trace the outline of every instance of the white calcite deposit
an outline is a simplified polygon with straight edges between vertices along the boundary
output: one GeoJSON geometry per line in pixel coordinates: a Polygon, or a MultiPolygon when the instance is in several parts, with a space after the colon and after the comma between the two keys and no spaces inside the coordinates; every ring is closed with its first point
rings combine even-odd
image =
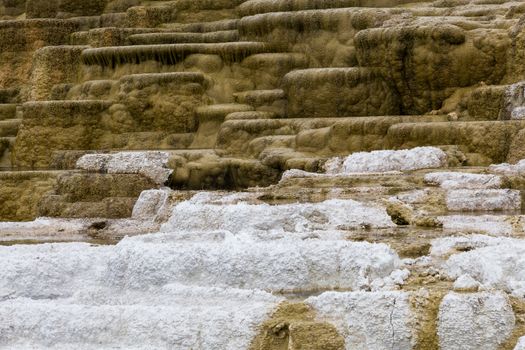
{"type": "Polygon", "coordinates": [[[446,205],[448,210],[453,211],[513,211],[521,209],[521,196],[519,190],[501,189],[487,189],[483,190],[479,189],[461,189],[457,190],[448,190],[446,196],[446,205]]]}
{"type": "Polygon", "coordinates": [[[409,299],[409,293],[393,291],[391,292],[349,292],[345,293],[327,292],[315,297],[308,298],[305,302],[313,308],[320,319],[326,320],[335,325],[340,334],[344,336],[347,350],[368,350],[411,349],[413,337],[412,328],[413,314],[411,310],[409,299]]]}
{"type": "Polygon", "coordinates": [[[488,292],[465,294],[450,292],[445,296],[440,305],[438,319],[438,333],[440,348],[444,350],[464,350],[497,349],[512,333],[515,322],[515,317],[510,304],[506,295],[500,292],[488,292]]]}
{"type": "Polygon", "coordinates": [[[105,172],[115,174],[140,174],[150,179],[158,184],[164,184],[173,170],[167,168],[167,164],[169,159],[169,153],[158,151],[142,151],[140,152],[125,152],[101,154],[88,154],[83,156],[77,161],[76,166],[79,169],[96,172],[105,172]]]}
{"type": "Polygon", "coordinates": [[[43,299],[39,300],[19,298],[0,301],[0,347],[8,349],[162,349],[196,349],[200,350],[215,349],[225,350],[236,349],[247,349],[258,330],[258,326],[268,317],[282,299],[261,291],[216,288],[191,287],[174,284],[156,288],[151,288],[146,292],[120,291],[113,289],[93,289],[82,287],[72,296],[62,299],[43,299]]]}
{"type": "Polygon", "coordinates": [[[351,229],[362,228],[386,228],[395,226],[383,207],[366,205],[353,200],[328,200],[320,203],[290,204],[280,205],[258,204],[250,204],[243,202],[232,204],[208,204],[202,201],[191,200],[180,203],[174,207],[169,221],[162,226],[162,231],[166,232],[179,230],[184,231],[224,230],[236,233],[248,233],[295,232],[301,232],[319,230],[351,229]],[[197,216],[200,220],[194,220],[197,216]]]}
{"type": "Polygon", "coordinates": [[[419,147],[411,149],[394,151],[392,150],[387,150],[367,152],[360,152],[354,153],[345,158],[335,158],[327,162],[325,166],[326,172],[332,174],[343,173],[347,174],[356,173],[386,172],[397,171],[407,171],[421,169],[443,167],[447,165],[447,156],[445,152],[438,148],[434,147],[419,147]]]}
{"type": "Polygon", "coordinates": [[[500,239],[502,238],[486,242],[486,246],[453,255],[445,262],[444,267],[445,272],[452,278],[458,278],[464,274],[468,274],[486,288],[493,288],[511,292],[517,296],[525,297],[525,242],[515,239],[500,239]]]}
{"type": "Polygon", "coordinates": [[[502,185],[502,180],[500,176],[489,174],[479,174],[455,172],[434,172],[425,174],[424,181],[429,184],[439,185],[441,188],[448,189],[499,189],[502,185]]]}
{"type": "Polygon", "coordinates": [[[95,247],[80,243],[27,246],[0,247],[0,284],[3,288],[0,296],[41,298],[68,297],[81,288],[106,286],[122,289],[141,289],[173,283],[200,286],[211,286],[290,291],[341,288],[359,289],[380,288],[390,288],[407,276],[402,270],[402,264],[396,253],[386,245],[360,242],[310,240],[305,241],[285,240],[265,242],[255,242],[230,239],[218,242],[145,242],[141,239],[127,238],[115,246],[95,247]]]}

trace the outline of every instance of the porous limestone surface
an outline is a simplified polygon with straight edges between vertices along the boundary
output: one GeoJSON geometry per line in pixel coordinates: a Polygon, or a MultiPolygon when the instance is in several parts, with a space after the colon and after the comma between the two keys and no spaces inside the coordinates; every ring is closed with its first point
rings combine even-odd
{"type": "Polygon", "coordinates": [[[158,151],[143,151],[139,152],[123,152],[104,154],[86,154],[77,160],[76,167],[80,169],[97,172],[105,172],[115,174],[140,174],[152,180],[156,183],[162,185],[167,181],[169,176],[174,171],[166,167],[169,157],[169,153],[158,151]]]}
{"type": "Polygon", "coordinates": [[[445,296],[440,305],[438,319],[438,327],[439,345],[442,350],[460,350],[497,349],[512,333],[515,323],[515,317],[508,299],[506,295],[500,292],[485,292],[465,294],[450,292],[445,296]]]}
{"type": "Polygon", "coordinates": [[[245,202],[238,202],[234,204],[209,204],[203,201],[191,200],[182,202],[174,207],[169,221],[162,226],[162,231],[167,232],[175,230],[193,231],[216,230],[226,230],[234,233],[267,234],[278,232],[303,232],[317,230],[352,229],[359,228],[387,228],[395,226],[384,208],[361,203],[353,200],[338,200],[334,199],[318,203],[299,203],[279,205],[259,204],[249,204],[245,202]],[[196,216],[200,220],[193,220],[196,216]]]}
{"type": "Polygon", "coordinates": [[[429,184],[439,185],[441,188],[448,189],[497,189],[502,187],[502,180],[500,176],[489,174],[479,174],[455,172],[434,172],[425,174],[424,181],[429,184]]]}
{"type": "Polygon", "coordinates": [[[453,211],[513,211],[521,209],[521,196],[519,190],[503,189],[458,189],[456,190],[448,190],[446,196],[446,205],[448,210],[453,211]]]}
{"type": "Polygon", "coordinates": [[[407,171],[420,169],[445,167],[447,164],[447,154],[441,149],[434,147],[418,147],[413,149],[401,150],[386,150],[367,152],[360,152],[354,153],[345,158],[335,158],[329,161],[325,166],[327,173],[363,173],[378,172],[401,171],[407,171]]]}
{"type": "Polygon", "coordinates": [[[313,307],[319,318],[327,320],[336,326],[340,334],[344,336],[347,350],[392,349],[412,349],[413,331],[412,325],[413,315],[409,301],[409,293],[398,291],[390,291],[388,292],[326,292],[318,296],[306,299],[305,303],[313,307]]]}
{"type": "Polygon", "coordinates": [[[259,326],[268,317],[282,299],[265,292],[254,290],[229,289],[209,287],[191,287],[175,284],[169,284],[158,288],[153,287],[144,292],[97,288],[80,288],[70,297],[62,298],[30,299],[26,298],[0,299],[0,347],[12,349],[113,349],[117,348],[136,349],[247,349],[259,326]]]}
{"type": "Polygon", "coordinates": [[[355,289],[388,289],[402,283],[407,274],[397,254],[386,245],[360,242],[308,240],[281,240],[266,242],[255,242],[247,240],[230,239],[220,242],[145,242],[139,239],[126,238],[115,246],[95,246],[79,243],[49,244],[29,246],[0,247],[0,262],[3,267],[0,274],[1,297],[53,298],[71,296],[75,291],[92,286],[109,286],[114,288],[143,290],[153,286],[160,286],[171,283],[179,283],[191,285],[264,289],[278,291],[295,291],[340,288],[355,289]]]}

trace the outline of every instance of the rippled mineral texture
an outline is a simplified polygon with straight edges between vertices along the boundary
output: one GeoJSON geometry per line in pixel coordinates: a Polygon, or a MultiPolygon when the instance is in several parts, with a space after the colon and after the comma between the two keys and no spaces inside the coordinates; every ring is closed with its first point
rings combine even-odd
{"type": "Polygon", "coordinates": [[[525,217],[522,213],[525,185],[525,1],[493,0],[0,0],[0,349],[29,350],[109,349],[154,350],[525,350],[525,217]]]}

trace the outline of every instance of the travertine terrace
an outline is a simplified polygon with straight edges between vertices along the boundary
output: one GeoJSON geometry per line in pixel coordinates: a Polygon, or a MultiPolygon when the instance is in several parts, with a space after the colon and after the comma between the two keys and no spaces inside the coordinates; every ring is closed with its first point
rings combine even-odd
{"type": "Polygon", "coordinates": [[[487,0],[0,0],[0,349],[389,350],[525,350],[525,220],[522,201],[525,188],[525,1],[487,0]]]}

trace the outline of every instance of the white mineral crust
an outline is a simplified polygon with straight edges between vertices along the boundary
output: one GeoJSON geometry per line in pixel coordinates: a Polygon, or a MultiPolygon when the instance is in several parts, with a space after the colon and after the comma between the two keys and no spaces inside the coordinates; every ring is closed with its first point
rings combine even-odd
{"type": "Polygon", "coordinates": [[[462,294],[450,292],[444,298],[440,306],[438,318],[438,333],[440,348],[444,350],[464,350],[497,349],[512,333],[515,322],[515,317],[511,306],[506,295],[500,292],[489,292],[462,294]]]}

